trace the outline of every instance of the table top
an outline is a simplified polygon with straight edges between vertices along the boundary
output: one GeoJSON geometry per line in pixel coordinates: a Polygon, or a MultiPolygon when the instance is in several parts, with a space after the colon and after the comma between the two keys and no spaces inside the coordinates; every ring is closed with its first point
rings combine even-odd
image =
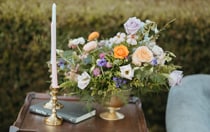
{"type": "MultiPolygon", "coordinates": [[[[106,111],[107,110],[99,105],[95,106],[96,110],[96,114],[95,116],[81,122],[77,124],[73,124],[69,122],[65,121],[63,121],[62,125],[58,126],[52,126],[46,125],[44,121],[45,117],[37,114],[31,113],[29,110],[30,105],[32,105],[40,102],[43,101],[49,100],[50,96],[48,94],[42,93],[31,92],[27,94],[24,105],[22,106],[17,118],[15,122],[10,127],[10,131],[13,132],[17,131],[38,132],[62,132],[66,131],[75,132],[98,132],[96,131],[105,132],[130,132],[128,131],[137,132],[146,132],[148,131],[143,111],[141,107],[141,103],[140,100],[136,101],[135,103],[131,103],[127,104],[120,109],[119,112],[123,113],[125,116],[125,118],[121,120],[114,121],[110,121],[104,120],[99,117],[99,113],[106,111]]],[[[59,100],[72,101],[78,101],[78,98],[72,97],[59,96],[58,98],[59,100]]]]}

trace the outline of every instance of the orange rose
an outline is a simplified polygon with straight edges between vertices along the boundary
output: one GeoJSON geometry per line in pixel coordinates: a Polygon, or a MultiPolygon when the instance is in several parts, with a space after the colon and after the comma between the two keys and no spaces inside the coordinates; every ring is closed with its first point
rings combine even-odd
{"type": "Polygon", "coordinates": [[[99,33],[95,31],[96,32],[92,32],[91,35],[90,33],[88,37],[88,41],[91,41],[96,39],[99,38],[99,33]]]}
{"type": "Polygon", "coordinates": [[[140,46],[140,48],[139,46],[133,54],[132,57],[132,63],[136,65],[141,65],[141,62],[151,62],[153,58],[153,54],[151,50],[149,50],[149,48],[145,46],[140,46]]]}
{"type": "Polygon", "coordinates": [[[120,46],[116,46],[114,49],[114,57],[116,58],[123,59],[128,56],[129,52],[127,47],[123,45],[118,45],[120,46]]]}

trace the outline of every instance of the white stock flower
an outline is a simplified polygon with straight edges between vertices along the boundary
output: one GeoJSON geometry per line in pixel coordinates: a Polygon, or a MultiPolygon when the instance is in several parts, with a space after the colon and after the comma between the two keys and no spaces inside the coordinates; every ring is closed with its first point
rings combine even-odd
{"type": "Polygon", "coordinates": [[[81,37],[74,39],[70,39],[68,45],[68,47],[77,46],[77,45],[82,44],[82,46],[85,42],[85,39],[82,37],[81,37]]]}
{"type": "Polygon", "coordinates": [[[166,61],[165,57],[166,58],[165,56],[167,55],[164,53],[159,56],[157,56],[157,63],[160,65],[164,65],[166,61]]]}
{"type": "Polygon", "coordinates": [[[77,78],[78,82],[78,87],[81,89],[83,89],[87,87],[87,86],[90,82],[91,77],[90,76],[87,72],[83,72],[80,76],[79,74],[77,78]]]}
{"type": "Polygon", "coordinates": [[[137,45],[137,41],[138,37],[137,35],[128,35],[127,37],[127,41],[125,41],[129,44],[133,45],[137,45]]]}
{"type": "Polygon", "coordinates": [[[131,66],[130,64],[122,66],[120,68],[121,73],[121,77],[126,78],[130,80],[132,80],[132,79],[134,76],[134,71],[131,66]]]}
{"type": "Polygon", "coordinates": [[[154,45],[152,49],[152,53],[153,51],[154,55],[159,56],[161,56],[164,52],[162,48],[157,45],[154,45]]]}
{"type": "Polygon", "coordinates": [[[78,38],[79,44],[83,44],[81,45],[85,44],[85,39],[82,37],[80,37],[78,38]]]}
{"type": "Polygon", "coordinates": [[[149,44],[145,45],[150,49],[152,49],[156,44],[156,42],[155,41],[151,41],[147,43],[149,44]]]}
{"type": "Polygon", "coordinates": [[[121,32],[117,33],[117,35],[110,39],[110,42],[116,44],[120,44],[120,43],[125,41],[126,34],[124,33],[119,33],[121,32]]]}
{"type": "Polygon", "coordinates": [[[175,70],[171,72],[168,79],[169,83],[169,87],[170,85],[172,87],[180,84],[183,77],[183,71],[177,70],[175,70]]]}

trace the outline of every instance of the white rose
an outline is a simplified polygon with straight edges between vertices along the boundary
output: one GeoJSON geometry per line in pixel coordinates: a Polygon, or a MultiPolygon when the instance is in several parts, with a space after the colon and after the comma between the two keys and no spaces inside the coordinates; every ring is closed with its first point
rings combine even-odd
{"type": "Polygon", "coordinates": [[[157,45],[154,45],[152,49],[152,53],[153,51],[154,55],[159,56],[161,56],[164,52],[162,48],[157,45]]]}
{"type": "Polygon", "coordinates": [[[90,79],[91,79],[88,73],[87,72],[83,72],[80,76],[79,74],[77,78],[78,82],[78,86],[81,90],[82,89],[86,88],[89,83],[90,83],[90,79]]]}
{"type": "Polygon", "coordinates": [[[169,80],[169,85],[172,87],[176,85],[179,85],[180,84],[183,77],[183,71],[175,70],[174,71],[170,73],[168,80],[169,80]]]}
{"type": "Polygon", "coordinates": [[[134,71],[129,63],[128,65],[122,66],[120,68],[121,73],[121,77],[126,78],[130,80],[132,80],[132,79],[134,75],[134,71]]]}
{"type": "Polygon", "coordinates": [[[140,20],[135,17],[131,17],[133,18],[129,18],[124,25],[124,27],[126,31],[127,34],[136,34],[140,28],[144,26],[144,23],[140,21],[140,20]]]}

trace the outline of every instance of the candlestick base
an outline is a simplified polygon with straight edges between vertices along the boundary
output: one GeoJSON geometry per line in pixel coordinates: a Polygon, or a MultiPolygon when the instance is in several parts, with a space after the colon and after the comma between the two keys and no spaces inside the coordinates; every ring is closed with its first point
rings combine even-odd
{"type": "Polygon", "coordinates": [[[61,120],[63,119],[56,116],[58,115],[55,114],[53,114],[49,117],[45,118],[44,122],[45,120],[45,124],[53,126],[61,125],[63,120],[61,120]]]}
{"type": "Polygon", "coordinates": [[[58,126],[56,125],[61,125],[63,120],[57,116],[56,106],[57,102],[58,98],[57,100],[57,95],[59,88],[51,88],[51,92],[52,106],[52,113],[49,117],[45,118],[45,124],[49,125],[58,126]]]}

